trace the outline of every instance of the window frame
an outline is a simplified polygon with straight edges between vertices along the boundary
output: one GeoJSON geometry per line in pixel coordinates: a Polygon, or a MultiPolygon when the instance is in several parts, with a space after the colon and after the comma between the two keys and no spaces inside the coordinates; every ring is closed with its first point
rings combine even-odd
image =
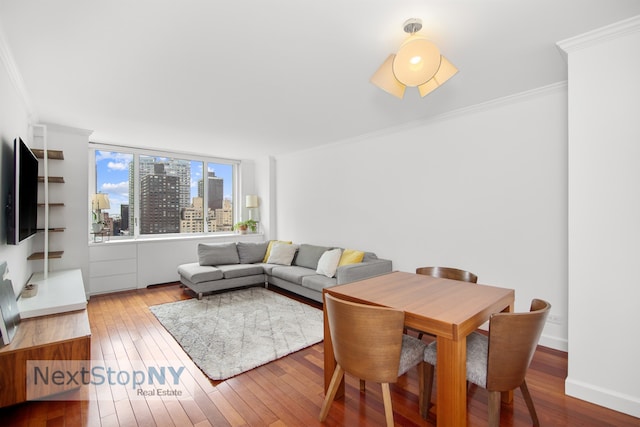
{"type": "MultiPolygon", "coordinates": [[[[140,156],[157,157],[163,157],[180,160],[196,161],[202,163],[202,175],[204,182],[204,206],[207,206],[207,191],[208,183],[206,179],[209,163],[231,165],[232,184],[231,193],[232,213],[233,223],[237,222],[241,212],[240,199],[240,172],[242,165],[241,160],[218,157],[179,151],[169,151],[160,149],[128,146],[123,145],[89,142],[88,150],[89,164],[89,192],[87,202],[89,219],[92,215],[91,204],[91,196],[98,191],[97,184],[97,174],[96,151],[113,152],[133,155],[133,181],[134,201],[133,224],[128,225],[133,231],[129,236],[110,236],[110,240],[125,241],[187,238],[209,236],[216,236],[233,234],[233,230],[225,231],[208,231],[207,211],[203,215],[203,223],[204,232],[145,234],[140,234],[140,173],[139,162],[140,156]]],[[[89,242],[94,239],[89,233],[89,242]]]]}

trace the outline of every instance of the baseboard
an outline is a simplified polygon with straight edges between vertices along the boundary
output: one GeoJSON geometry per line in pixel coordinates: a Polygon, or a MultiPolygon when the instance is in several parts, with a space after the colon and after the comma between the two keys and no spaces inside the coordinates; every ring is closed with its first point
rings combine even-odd
{"type": "Polygon", "coordinates": [[[579,381],[568,378],[565,381],[565,394],[594,404],[636,417],[640,417],[640,398],[623,394],[615,391],[599,387],[579,381]]]}
{"type": "Polygon", "coordinates": [[[547,347],[557,350],[568,352],[568,343],[567,339],[547,335],[543,334],[540,338],[538,344],[547,347]]]}

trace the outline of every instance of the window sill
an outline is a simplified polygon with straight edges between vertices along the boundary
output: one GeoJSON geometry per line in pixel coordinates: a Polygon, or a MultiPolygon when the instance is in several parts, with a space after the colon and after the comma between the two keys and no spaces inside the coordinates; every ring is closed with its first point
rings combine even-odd
{"type": "Polygon", "coordinates": [[[199,240],[210,240],[214,241],[219,240],[227,242],[227,241],[240,240],[252,236],[260,236],[264,239],[264,234],[260,232],[243,234],[233,233],[181,235],[162,236],[154,237],[122,238],[115,236],[110,236],[110,239],[102,242],[95,242],[92,240],[88,242],[89,247],[94,246],[115,245],[160,242],[176,241],[199,240]]]}

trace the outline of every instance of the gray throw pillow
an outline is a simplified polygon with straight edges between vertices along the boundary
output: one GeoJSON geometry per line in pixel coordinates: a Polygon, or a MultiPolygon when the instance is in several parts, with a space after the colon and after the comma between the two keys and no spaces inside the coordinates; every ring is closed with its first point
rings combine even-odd
{"type": "Polygon", "coordinates": [[[206,266],[210,266],[232,264],[237,264],[240,262],[235,243],[207,244],[202,244],[198,244],[198,260],[200,265],[206,266]]]}
{"type": "Polygon", "coordinates": [[[266,251],[269,242],[261,242],[257,243],[249,242],[237,242],[237,251],[239,256],[239,260],[240,264],[260,263],[263,261],[266,251]]]}
{"type": "Polygon", "coordinates": [[[298,250],[294,264],[295,265],[312,269],[316,270],[318,266],[318,262],[321,256],[328,250],[333,249],[329,247],[311,245],[307,244],[301,244],[298,250]]]}

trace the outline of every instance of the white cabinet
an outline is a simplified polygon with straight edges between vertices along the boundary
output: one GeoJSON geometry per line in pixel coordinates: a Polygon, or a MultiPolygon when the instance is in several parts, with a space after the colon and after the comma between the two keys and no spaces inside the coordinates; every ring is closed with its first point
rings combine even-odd
{"type": "Polygon", "coordinates": [[[264,234],[256,234],[236,235],[231,234],[217,236],[158,239],[114,240],[89,245],[89,291],[90,295],[147,287],[147,286],[178,281],[177,266],[184,263],[197,262],[197,247],[199,243],[219,243],[243,241],[248,242],[259,242],[264,240],[264,234]]]}
{"type": "Polygon", "coordinates": [[[89,260],[90,294],[97,294],[137,288],[137,248],[135,243],[119,243],[114,242],[107,244],[93,245],[89,247],[89,260]]]}

